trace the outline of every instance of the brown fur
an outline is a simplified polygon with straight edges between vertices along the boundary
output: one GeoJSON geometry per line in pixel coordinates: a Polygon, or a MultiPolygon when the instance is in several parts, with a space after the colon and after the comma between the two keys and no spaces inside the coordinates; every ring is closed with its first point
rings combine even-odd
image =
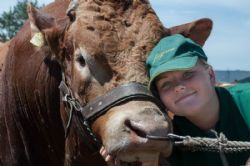
{"type": "MultiPolygon", "coordinates": [[[[1,105],[0,112],[0,128],[1,134],[0,149],[0,160],[3,165],[63,165],[64,161],[64,132],[59,112],[59,99],[58,85],[61,78],[60,67],[55,62],[47,61],[43,58],[51,53],[48,48],[41,49],[39,51],[29,43],[30,37],[30,31],[29,24],[27,21],[24,26],[14,39],[10,41],[9,48],[6,59],[5,70],[1,79],[3,93],[0,100],[1,105]]],[[[57,17],[66,15],[64,13],[68,5],[67,2],[60,2],[46,7],[45,11],[57,17]]]]}
{"type": "MultiPolygon", "coordinates": [[[[7,54],[9,49],[9,45],[10,41],[9,41],[5,43],[0,43],[0,78],[2,78],[3,72],[4,74],[4,68],[6,57],[7,54]]],[[[1,87],[0,89],[0,96],[4,95],[3,94],[3,91],[1,87]]],[[[1,79],[0,83],[0,87],[4,86],[2,85],[3,83],[2,79],[1,79]]]]}

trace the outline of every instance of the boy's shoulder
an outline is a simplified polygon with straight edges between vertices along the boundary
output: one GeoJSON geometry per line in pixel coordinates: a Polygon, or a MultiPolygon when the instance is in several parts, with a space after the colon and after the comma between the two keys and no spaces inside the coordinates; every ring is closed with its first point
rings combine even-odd
{"type": "Polygon", "coordinates": [[[226,88],[232,96],[236,104],[239,109],[242,116],[247,124],[250,130],[250,83],[241,83],[230,87],[226,88]]]}
{"type": "Polygon", "coordinates": [[[236,84],[232,86],[227,87],[226,89],[233,95],[239,95],[243,93],[243,94],[248,93],[249,95],[250,91],[250,83],[238,83],[240,84],[236,84]]]}

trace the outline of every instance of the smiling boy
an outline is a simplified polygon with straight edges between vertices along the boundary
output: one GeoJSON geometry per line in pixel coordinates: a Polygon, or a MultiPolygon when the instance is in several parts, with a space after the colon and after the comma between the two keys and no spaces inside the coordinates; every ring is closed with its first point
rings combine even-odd
{"type": "MultiPolygon", "coordinates": [[[[219,87],[215,87],[215,75],[211,66],[207,64],[207,57],[201,47],[190,39],[178,34],[163,39],[159,42],[150,54],[146,62],[148,68],[150,80],[149,87],[153,93],[160,97],[167,109],[175,115],[173,121],[175,134],[205,137],[216,137],[212,129],[218,133],[222,132],[230,140],[250,141],[250,84],[239,84],[233,87],[226,89],[219,87]]],[[[226,154],[223,163],[219,153],[205,152],[187,152],[174,149],[170,159],[172,165],[191,165],[193,166],[220,165],[227,163],[230,165],[244,165],[247,159],[250,155],[248,152],[240,153],[226,154]]]]}

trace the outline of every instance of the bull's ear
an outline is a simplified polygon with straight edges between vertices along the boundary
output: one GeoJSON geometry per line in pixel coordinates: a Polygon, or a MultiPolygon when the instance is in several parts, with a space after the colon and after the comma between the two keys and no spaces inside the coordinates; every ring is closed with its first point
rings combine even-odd
{"type": "Polygon", "coordinates": [[[66,12],[67,16],[69,16],[70,20],[70,21],[74,21],[75,20],[76,12],[75,14],[76,8],[77,8],[79,4],[78,5],[78,0],[71,0],[68,8],[66,12]]]}
{"type": "Polygon", "coordinates": [[[54,18],[39,11],[33,7],[32,6],[31,4],[28,4],[27,9],[28,14],[30,23],[31,33],[31,43],[36,46],[39,47],[41,47],[45,45],[46,43],[45,39],[45,35],[43,32],[43,30],[48,29],[55,26],[55,20],[54,18]]]}
{"type": "Polygon", "coordinates": [[[177,26],[172,27],[169,29],[166,30],[171,34],[169,35],[178,34],[182,34],[182,35],[190,38],[200,45],[202,46],[204,45],[206,41],[209,36],[212,29],[212,24],[213,26],[212,20],[208,18],[205,18],[201,19],[188,23],[177,26]]]}
{"type": "Polygon", "coordinates": [[[59,52],[64,35],[64,33],[68,24],[68,20],[67,20],[66,16],[65,19],[56,20],[54,17],[40,11],[36,9],[29,4],[27,8],[27,10],[30,22],[31,34],[31,38],[30,42],[37,47],[42,47],[46,45],[46,46],[50,47],[51,52],[52,50],[53,55],[58,56],[59,52]]]}

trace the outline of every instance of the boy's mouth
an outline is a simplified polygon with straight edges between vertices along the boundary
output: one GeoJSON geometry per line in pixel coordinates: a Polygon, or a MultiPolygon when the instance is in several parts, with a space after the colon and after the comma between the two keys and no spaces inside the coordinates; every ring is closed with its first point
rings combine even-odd
{"type": "Polygon", "coordinates": [[[192,96],[197,93],[195,91],[181,96],[174,102],[177,103],[178,103],[187,99],[191,96],[192,96]]]}

